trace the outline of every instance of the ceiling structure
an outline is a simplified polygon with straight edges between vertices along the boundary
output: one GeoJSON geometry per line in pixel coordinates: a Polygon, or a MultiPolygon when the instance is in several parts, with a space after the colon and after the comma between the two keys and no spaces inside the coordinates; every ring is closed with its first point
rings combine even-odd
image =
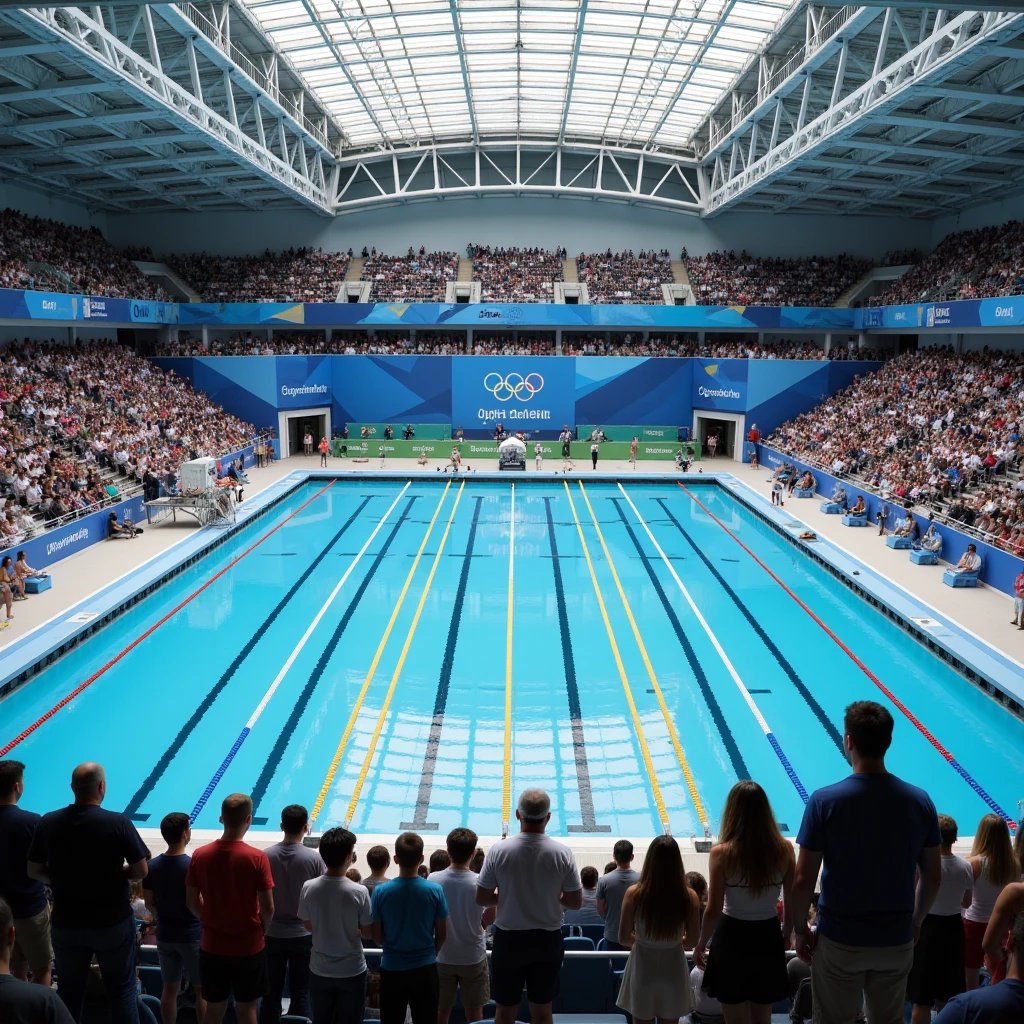
{"type": "Polygon", "coordinates": [[[325,215],[463,196],[539,194],[659,207],[708,217],[728,209],[933,215],[1024,189],[1024,14],[981,3],[968,8],[936,8],[920,2],[821,5],[800,0],[253,0],[195,4],[126,3],[56,8],[0,6],[0,177],[118,211],[276,208],[302,205],[325,215]]]}

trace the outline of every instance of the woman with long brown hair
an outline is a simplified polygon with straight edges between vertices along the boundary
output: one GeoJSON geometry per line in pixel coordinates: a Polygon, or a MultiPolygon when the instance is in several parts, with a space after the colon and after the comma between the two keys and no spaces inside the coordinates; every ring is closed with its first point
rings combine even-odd
{"type": "Polygon", "coordinates": [[[703,989],[722,1003],[727,1024],[768,1024],[773,1003],[789,996],[785,954],[792,931],[790,900],[796,859],[791,845],[782,837],[765,791],[754,781],[742,781],[733,786],[727,798],[720,829],[720,839],[710,852],[709,898],[694,956],[696,966],[705,966],[703,989]],[[782,889],[785,901],[784,921],[780,928],[776,907],[782,889]]]}
{"type": "Polygon", "coordinates": [[[997,899],[1007,885],[1017,881],[1021,873],[1021,866],[1014,852],[1007,823],[1000,815],[986,813],[978,824],[969,860],[975,880],[972,892],[972,902],[964,914],[966,982],[967,990],[978,988],[980,978],[980,969],[984,963],[983,939],[997,899]]]}
{"type": "Polygon", "coordinates": [[[678,845],[671,836],[663,835],[654,839],[647,850],[639,882],[625,890],[620,914],[618,942],[630,951],[616,1003],[633,1016],[634,1024],[651,1024],[655,1019],[674,1022],[691,1011],[693,1003],[684,948],[693,942],[698,932],[698,897],[688,885],[678,845]]]}

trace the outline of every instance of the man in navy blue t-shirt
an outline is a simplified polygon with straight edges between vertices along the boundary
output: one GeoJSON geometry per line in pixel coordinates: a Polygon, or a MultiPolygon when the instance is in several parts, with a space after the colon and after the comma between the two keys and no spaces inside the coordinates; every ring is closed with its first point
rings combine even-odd
{"type": "Polygon", "coordinates": [[[436,1024],[439,1000],[439,979],[435,956],[446,939],[449,910],[442,886],[418,876],[418,868],[423,862],[423,839],[415,833],[407,832],[399,836],[395,845],[395,858],[399,868],[399,877],[375,886],[371,898],[373,937],[382,948],[380,979],[380,1008],[381,1024],[405,1024],[407,1006],[414,1024],[436,1024]]]}
{"type": "Polygon", "coordinates": [[[1015,917],[1007,944],[1008,963],[1006,977],[1002,982],[959,995],[950,1000],[936,1018],[933,1024],[1020,1024],[1024,1019],[1024,912],[1015,917]]]}
{"type": "Polygon", "coordinates": [[[199,968],[200,956],[201,924],[186,905],[186,877],[191,859],[185,852],[191,838],[189,816],[182,812],[171,812],[163,818],[160,826],[161,834],[168,846],[167,851],[150,861],[148,874],[143,882],[144,899],[147,907],[156,919],[156,940],[162,981],[161,1012],[163,1024],[175,1024],[177,1017],[177,1001],[183,971],[192,983],[195,992],[197,1018],[201,1021],[205,1014],[205,1001],[202,997],[199,968]]]}
{"type": "Polygon", "coordinates": [[[911,967],[917,933],[936,896],[940,880],[940,839],[936,809],[926,793],[885,771],[884,756],[891,743],[894,721],[888,710],[873,701],[859,701],[845,709],[844,746],[854,771],[845,780],[813,792],[807,805],[797,840],[800,850],[795,879],[793,912],[797,954],[810,961],[813,946],[812,988],[815,1018],[834,1024],[853,1023],[864,1001],[869,1019],[878,1024],[902,1021],[907,977],[911,967]],[[816,934],[812,937],[807,924],[807,909],[823,862],[816,934]]]}
{"type": "Polygon", "coordinates": [[[30,969],[35,983],[48,987],[51,982],[52,947],[50,936],[50,916],[44,885],[27,875],[27,855],[41,815],[17,807],[24,790],[24,764],[18,760],[0,760],[0,898],[6,900],[14,919],[15,941],[12,952],[11,975],[26,981],[30,969]]]}

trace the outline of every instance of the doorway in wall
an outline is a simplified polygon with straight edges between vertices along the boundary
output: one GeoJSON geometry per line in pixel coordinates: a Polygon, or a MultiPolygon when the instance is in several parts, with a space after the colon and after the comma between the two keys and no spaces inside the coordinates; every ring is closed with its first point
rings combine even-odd
{"type": "Polygon", "coordinates": [[[694,410],[693,437],[700,442],[702,447],[702,459],[711,458],[708,441],[711,436],[715,436],[717,440],[715,455],[716,460],[725,458],[742,461],[742,444],[745,418],[742,413],[737,414],[721,412],[694,410]]]}
{"type": "Polygon", "coordinates": [[[319,408],[285,412],[280,413],[279,435],[281,439],[282,457],[303,456],[303,437],[307,432],[312,435],[314,454],[322,437],[331,438],[330,410],[324,407],[319,408]]]}

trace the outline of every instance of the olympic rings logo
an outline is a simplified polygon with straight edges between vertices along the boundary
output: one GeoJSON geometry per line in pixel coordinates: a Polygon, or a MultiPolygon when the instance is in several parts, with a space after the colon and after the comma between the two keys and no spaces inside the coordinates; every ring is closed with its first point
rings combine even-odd
{"type": "Polygon", "coordinates": [[[498,401],[507,402],[514,398],[521,402],[527,402],[538,392],[542,390],[544,385],[544,379],[540,374],[533,372],[524,377],[520,374],[514,372],[503,377],[500,373],[492,371],[485,376],[483,383],[484,388],[494,395],[498,401]]]}

